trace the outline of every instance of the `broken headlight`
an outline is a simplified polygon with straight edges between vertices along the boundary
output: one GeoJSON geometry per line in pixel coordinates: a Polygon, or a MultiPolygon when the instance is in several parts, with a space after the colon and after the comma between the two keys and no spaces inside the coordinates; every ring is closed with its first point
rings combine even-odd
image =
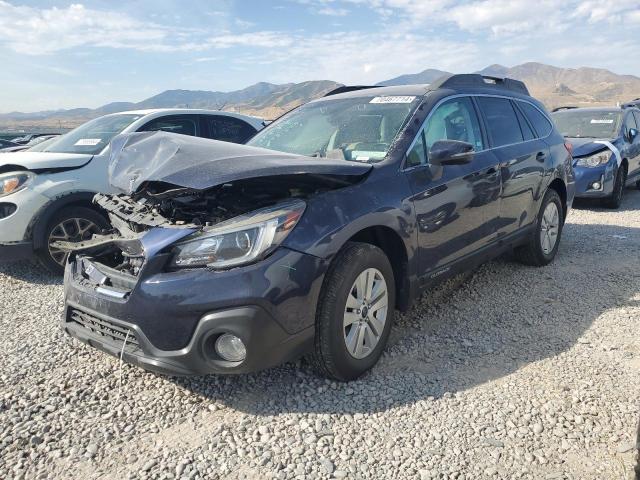
{"type": "Polygon", "coordinates": [[[609,151],[604,151],[591,156],[578,158],[576,162],[576,166],[580,166],[593,168],[599,166],[606,165],[609,161],[611,157],[612,153],[609,151]]]}
{"type": "Polygon", "coordinates": [[[35,175],[27,171],[22,172],[15,172],[3,174],[0,174],[0,197],[14,193],[27,187],[35,175]]]}
{"type": "Polygon", "coordinates": [[[278,246],[295,226],[302,215],[306,206],[303,201],[293,201],[249,213],[223,222],[190,236],[187,240],[175,245],[171,266],[175,268],[187,268],[207,266],[213,268],[225,268],[238,266],[250,263],[265,256],[278,246]]]}

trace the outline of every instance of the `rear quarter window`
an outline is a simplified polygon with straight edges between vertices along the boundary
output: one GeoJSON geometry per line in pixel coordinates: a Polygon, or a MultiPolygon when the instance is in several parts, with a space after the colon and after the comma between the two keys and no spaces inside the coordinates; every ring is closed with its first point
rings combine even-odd
{"type": "Polygon", "coordinates": [[[521,108],[531,124],[532,124],[539,138],[543,138],[549,135],[553,128],[551,122],[535,107],[529,103],[520,101],[517,103],[521,108]]]}

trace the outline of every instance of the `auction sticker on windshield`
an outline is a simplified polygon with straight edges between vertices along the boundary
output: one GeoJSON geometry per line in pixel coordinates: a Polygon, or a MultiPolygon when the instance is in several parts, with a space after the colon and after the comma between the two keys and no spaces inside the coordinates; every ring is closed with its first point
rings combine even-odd
{"type": "Polygon", "coordinates": [[[592,124],[611,124],[615,121],[612,119],[593,119],[589,122],[592,124]]]}
{"type": "Polygon", "coordinates": [[[99,144],[102,140],[103,139],[95,138],[87,138],[85,139],[80,139],[73,145],[76,146],[95,146],[99,144]]]}
{"type": "Polygon", "coordinates": [[[416,97],[414,96],[379,96],[374,98],[368,103],[377,104],[400,104],[409,103],[413,102],[416,97]]]}

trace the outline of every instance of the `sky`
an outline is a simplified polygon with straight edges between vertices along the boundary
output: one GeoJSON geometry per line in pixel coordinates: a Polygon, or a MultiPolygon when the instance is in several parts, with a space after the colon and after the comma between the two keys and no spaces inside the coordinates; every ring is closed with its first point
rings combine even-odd
{"type": "Polygon", "coordinates": [[[141,0],[122,2],[111,0],[89,0],[79,4],[62,1],[0,0],[0,112],[44,110],[79,107],[96,107],[114,101],[139,101],[168,89],[231,91],[262,81],[280,83],[327,79],[347,84],[368,84],[429,68],[468,73],[496,63],[508,66],[535,61],[563,67],[598,66],[622,74],[640,75],[640,3],[636,0],[567,0],[559,2],[544,0],[468,0],[141,0]]]}

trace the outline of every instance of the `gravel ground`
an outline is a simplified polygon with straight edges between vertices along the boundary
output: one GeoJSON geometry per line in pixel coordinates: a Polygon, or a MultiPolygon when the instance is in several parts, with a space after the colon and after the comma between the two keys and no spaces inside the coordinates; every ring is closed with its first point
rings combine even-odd
{"type": "Polygon", "coordinates": [[[542,479],[632,479],[636,427],[639,415],[640,369],[640,214],[640,192],[629,189],[621,211],[613,212],[587,206],[571,211],[556,263],[541,269],[527,268],[502,258],[436,289],[405,315],[399,315],[391,344],[378,367],[359,381],[343,385],[318,379],[303,361],[253,375],[233,377],[166,378],[126,365],[120,369],[117,360],[61,334],[57,326],[64,294],[60,282],[23,263],[0,267],[2,369],[0,375],[0,478],[240,478],[466,479],[497,478],[542,479]]]}

